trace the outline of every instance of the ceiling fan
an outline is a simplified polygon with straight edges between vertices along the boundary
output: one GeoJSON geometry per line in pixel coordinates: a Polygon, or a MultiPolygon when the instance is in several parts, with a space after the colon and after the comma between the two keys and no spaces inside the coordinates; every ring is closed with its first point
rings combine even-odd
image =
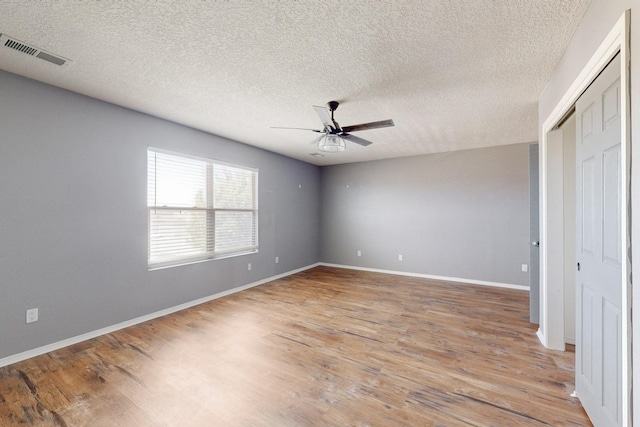
{"type": "Polygon", "coordinates": [[[341,127],[334,119],[334,112],[339,106],[339,101],[331,101],[327,103],[327,108],[320,106],[313,106],[320,119],[324,126],[322,130],[304,128],[274,127],[272,128],[307,130],[323,134],[311,143],[316,144],[319,151],[330,152],[335,152],[344,151],[346,147],[345,141],[349,141],[364,146],[372,145],[372,142],[367,140],[350,134],[352,132],[395,126],[392,119],[341,127]]]}

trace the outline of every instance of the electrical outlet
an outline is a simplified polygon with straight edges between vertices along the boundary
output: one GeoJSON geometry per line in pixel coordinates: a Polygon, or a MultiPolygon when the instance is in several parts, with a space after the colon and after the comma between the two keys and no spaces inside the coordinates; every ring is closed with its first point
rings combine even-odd
{"type": "Polygon", "coordinates": [[[26,312],[26,323],[30,323],[37,322],[38,320],[38,308],[34,308],[32,309],[28,309],[26,312]]]}
{"type": "Polygon", "coordinates": [[[526,264],[522,264],[522,272],[528,272],[528,265],[526,264]]]}
{"type": "Polygon", "coordinates": [[[361,252],[359,249],[357,252],[357,256],[360,257],[361,257],[361,252]]]}
{"type": "Polygon", "coordinates": [[[275,258],[275,263],[278,264],[279,262],[279,258],[277,255],[275,258]]]}
{"type": "Polygon", "coordinates": [[[251,271],[252,270],[252,266],[251,263],[248,263],[248,271],[251,271]]]}
{"type": "Polygon", "coordinates": [[[398,255],[398,260],[401,261],[403,260],[403,255],[401,254],[398,255]]]}

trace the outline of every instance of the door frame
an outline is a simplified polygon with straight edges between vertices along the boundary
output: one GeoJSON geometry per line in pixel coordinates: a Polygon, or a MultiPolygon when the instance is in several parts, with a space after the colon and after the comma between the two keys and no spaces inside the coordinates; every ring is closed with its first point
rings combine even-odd
{"type": "Polygon", "coordinates": [[[621,161],[624,166],[621,178],[621,223],[622,245],[621,251],[627,261],[622,263],[622,279],[620,285],[622,289],[622,376],[623,388],[622,392],[623,426],[631,426],[631,306],[630,213],[630,93],[629,76],[630,54],[629,42],[630,28],[630,10],[625,11],[543,123],[541,129],[540,159],[540,326],[537,334],[542,344],[549,349],[565,350],[564,327],[564,264],[562,236],[563,232],[563,214],[562,197],[556,197],[563,180],[558,181],[554,172],[556,161],[553,145],[557,143],[557,134],[554,129],[584,91],[614,57],[619,51],[621,63],[621,161]]]}

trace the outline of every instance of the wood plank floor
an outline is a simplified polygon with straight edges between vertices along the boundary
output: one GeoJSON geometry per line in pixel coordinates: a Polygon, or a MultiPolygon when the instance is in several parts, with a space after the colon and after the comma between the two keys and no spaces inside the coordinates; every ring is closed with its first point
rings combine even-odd
{"type": "Polygon", "coordinates": [[[591,426],[578,400],[569,396],[573,388],[574,353],[544,350],[535,336],[536,328],[528,323],[528,296],[526,292],[332,268],[318,267],[286,278],[0,369],[0,425],[5,426],[317,426],[591,426]]]}

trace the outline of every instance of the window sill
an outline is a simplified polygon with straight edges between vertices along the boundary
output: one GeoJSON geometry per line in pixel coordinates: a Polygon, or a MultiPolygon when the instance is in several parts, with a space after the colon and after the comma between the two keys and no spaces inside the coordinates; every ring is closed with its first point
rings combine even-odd
{"type": "Polygon", "coordinates": [[[196,264],[241,256],[255,254],[260,251],[256,248],[255,250],[222,254],[217,255],[212,257],[211,256],[203,258],[193,259],[189,259],[181,261],[175,261],[163,263],[153,264],[148,266],[148,271],[162,270],[170,268],[196,264]]]}

